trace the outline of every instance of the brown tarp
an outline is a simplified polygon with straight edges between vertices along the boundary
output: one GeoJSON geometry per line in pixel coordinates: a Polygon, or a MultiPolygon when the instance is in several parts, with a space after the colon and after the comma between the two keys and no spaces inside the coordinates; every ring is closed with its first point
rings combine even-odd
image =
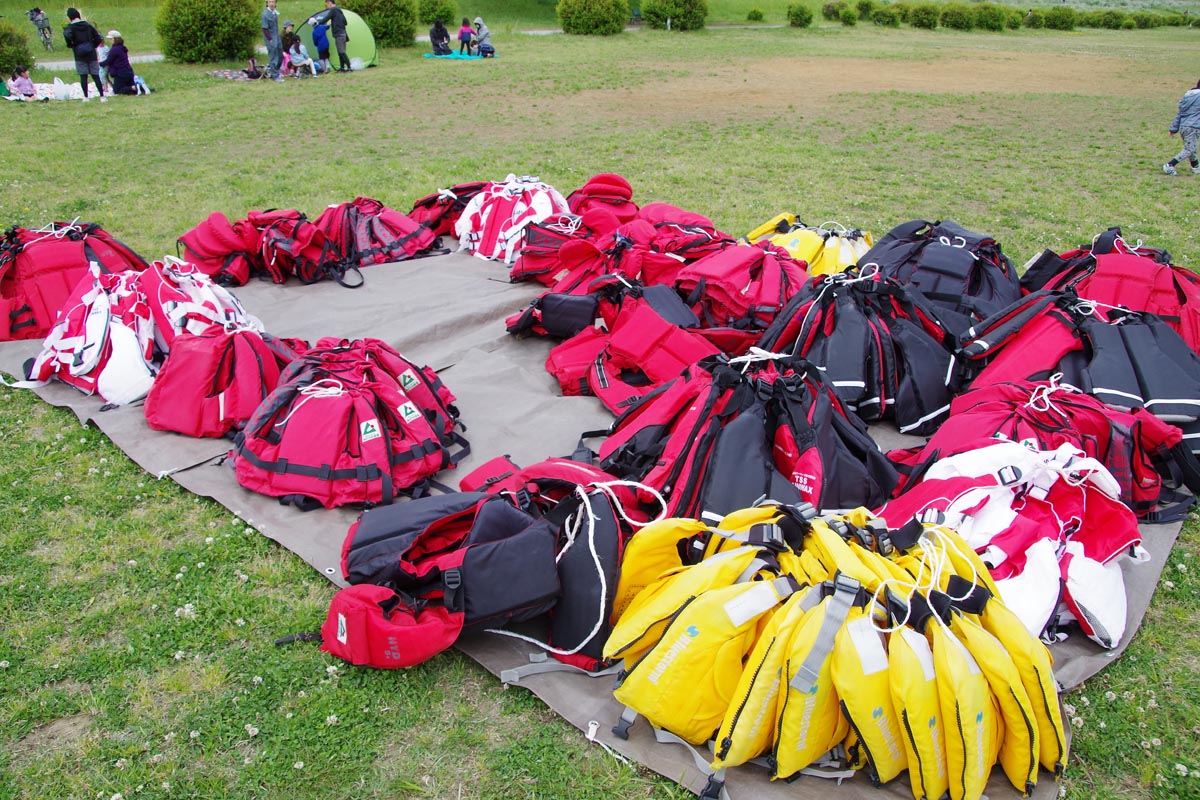
{"type": "MultiPolygon", "coordinates": [[[[516,340],[506,334],[503,318],[525,307],[542,289],[537,285],[508,283],[504,266],[457,254],[365,269],[366,286],[353,291],[329,282],[310,286],[254,282],[235,291],[245,306],[275,335],[308,339],[374,337],[387,341],[413,360],[433,366],[458,398],[472,451],[456,471],[439,474],[441,482],[455,486],[458,477],[496,455],[507,454],[522,465],[573,452],[582,431],[606,427],[613,417],[593,398],[563,397],[542,365],[550,344],[539,340],[516,340]]],[[[71,408],[81,421],[93,421],[115,444],[152,475],[171,478],[194,493],[212,498],[299,556],[334,583],[340,585],[340,546],[355,512],[346,509],[303,513],[241,488],[222,458],[229,448],[227,440],[198,440],[148,429],[140,405],[103,410],[99,398],[86,397],[60,383],[36,389],[48,403],[71,408]]],[[[629,757],[696,792],[706,781],[685,748],[655,742],[645,721],[634,726],[629,742],[618,740],[609,731],[621,711],[611,696],[611,680],[561,672],[529,676],[520,682],[581,731],[598,722],[597,738],[629,757]]],[[[1052,647],[1056,678],[1064,689],[1074,688],[1119,656],[1139,626],[1181,525],[1142,525],[1144,544],[1152,556],[1146,563],[1123,562],[1128,598],[1128,625],[1119,649],[1106,652],[1078,634],[1052,647]]],[[[792,784],[768,781],[764,769],[749,766],[730,771],[727,784],[733,798],[820,798],[832,791],[840,798],[911,797],[904,777],[877,791],[861,776],[837,786],[820,779],[806,778],[792,784]]],[[[457,646],[495,675],[528,662],[533,647],[511,639],[484,635],[464,639],[457,646]]],[[[19,376],[22,363],[40,350],[40,342],[0,343],[0,371],[19,376]]],[[[879,426],[872,432],[885,448],[920,441],[879,426]]],[[[996,769],[987,790],[991,798],[1018,796],[996,769]]],[[[1057,787],[1044,772],[1033,797],[1057,797],[1057,787]]]]}

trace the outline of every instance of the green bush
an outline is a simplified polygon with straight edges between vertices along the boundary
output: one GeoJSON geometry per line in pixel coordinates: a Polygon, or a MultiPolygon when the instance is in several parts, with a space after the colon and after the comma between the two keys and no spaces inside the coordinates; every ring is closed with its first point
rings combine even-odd
{"type": "Polygon", "coordinates": [[[645,0],[640,7],[643,20],[650,28],[665,29],[669,18],[672,30],[694,30],[703,28],[708,11],[706,0],[645,0]]]}
{"type": "Polygon", "coordinates": [[[261,39],[260,23],[262,7],[256,0],[161,0],[155,18],[155,25],[162,53],[168,60],[186,63],[199,63],[246,59],[253,55],[255,46],[261,39]]]}
{"type": "Polygon", "coordinates": [[[1099,27],[1112,30],[1119,30],[1124,26],[1127,16],[1124,12],[1117,10],[1106,10],[1099,13],[1099,27]]]}
{"type": "Polygon", "coordinates": [[[1122,21],[1121,26],[1121,30],[1132,30],[1137,28],[1137,25],[1135,21],[1127,15],[1122,21]]]}
{"type": "Polygon", "coordinates": [[[1069,31],[1074,29],[1076,18],[1076,12],[1072,8],[1064,6],[1058,6],[1050,9],[1045,12],[1044,19],[1045,22],[1044,27],[1048,29],[1055,30],[1069,31]]]}
{"type": "Polygon", "coordinates": [[[630,16],[630,10],[627,0],[559,0],[557,8],[558,19],[563,30],[566,34],[589,35],[612,35],[622,32],[630,16]]]}
{"type": "Polygon", "coordinates": [[[875,9],[870,18],[873,23],[878,26],[898,28],[900,24],[900,15],[898,10],[889,5],[884,5],[875,9]]]}
{"type": "Polygon", "coordinates": [[[432,25],[435,21],[439,20],[449,27],[460,19],[457,6],[455,0],[420,0],[419,9],[419,19],[422,25],[432,25]]]}
{"type": "Polygon", "coordinates": [[[932,3],[922,3],[912,7],[909,12],[908,24],[916,28],[932,30],[938,26],[939,16],[939,6],[932,3]]]}
{"type": "Polygon", "coordinates": [[[1031,9],[1024,17],[1023,22],[1024,26],[1033,29],[1041,29],[1045,27],[1045,13],[1038,9],[1031,9]]]}
{"type": "Polygon", "coordinates": [[[747,14],[747,20],[751,22],[762,22],[764,19],[764,13],[759,7],[752,7],[747,14]]]}
{"type": "Polygon", "coordinates": [[[0,78],[7,80],[18,66],[33,67],[34,59],[29,49],[27,40],[21,31],[12,23],[6,20],[0,20],[0,78]]]}
{"type": "Polygon", "coordinates": [[[1018,30],[1022,27],[1024,16],[1024,14],[1018,10],[1009,8],[1007,11],[1006,16],[1006,27],[1011,30],[1018,30]]]}
{"type": "Polygon", "coordinates": [[[841,12],[839,18],[842,25],[848,27],[852,27],[856,25],[858,21],[858,15],[856,10],[850,7],[846,7],[841,12]]]}
{"type": "Polygon", "coordinates": [[[418,15],[417,0],[342,0],[341,4],[344,9],[353,11],[361,16],[370,28],[377,45],[383,47],[414,47],[418,15]]]}
{"type": "Polygon", "coordinates": [[[896,11],[896,12],[901,23],[909,23],[912,9],[912,4],[907,2],[896,2],[890,4],[889,7],[896,11]]]}
{"type": "Polygon", "coordinates": [[[836,0],[833,2],[827,2],[822,7],[822,15],[827,21],[839,21],[842,11],[849,6],[844,0],[836,0]]]}
{"type": "Polygon", "coordinates": [[[877,6],[876,0],[856,0],[855,9],[859,19],[867,20],[871,18],[873,12],[877,6]]]}
{"type": "Polygon", "coordinates": [[[985,30],[997,32],[1005,30],[1009,9],[990,3],[981,3],[973,7],[975,27],[985,30]]]}
{"type": "Polygon", "coordinates": [[[800,3],[788,5],[787,12],[788,19],[790,26],[803,28],[809,27],[812,23],[814,16],[812,9],[805,4],[800,3]]]}
{"type": "Polygon", "coordinates": [[[971,31],[975,26],[975,17],[972,8],[962,3],[947,3],[942,6],[939,22],[944,27],[962,31],[971,31]]]}
{"type": "Polygon", "coordinates": [[[1169,13],[1171,14],[1162,15],[1162,26],[1181,27],[1190,26],[1188,18],[1181,14],[1177,13],[1169,13]]]}
{"type": "Polygon", "coordinates": [[[1162,25],[1162,19],[1159,15],[1143,11],[1139,11],[1129,15],[1138,29],[1146,29],[1155,28],[1162,25]]]}

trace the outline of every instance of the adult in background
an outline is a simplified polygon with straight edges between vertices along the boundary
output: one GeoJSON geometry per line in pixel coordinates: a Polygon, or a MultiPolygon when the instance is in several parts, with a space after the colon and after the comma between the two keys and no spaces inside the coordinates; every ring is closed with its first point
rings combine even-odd
{"type": "Polygon", "coordinates": [[[477,16],[474,20],[475,30],[474,44],[478,55],[484,58],[494,57],[495,51],[490,39],[490,31],[483,21],[481,17],[477,16]]]}
{"type": "Polygon", "coordinates": [[[349,41],[347,31],[347,20],[341,8],[337,5],[336,0],[325,0],[325,5],[328,12],[328,20],[330,29],[339,58],[340,65],[338,72],[351,72],[350,60],[346,53],[346,45],[349,41]]]}
{"type": "Polygon", "coordinates": [[[266,0],[266,6],[261,16],[260,24],[265,44],[268,54],[268,64],[267,73],[268,77],[276,81],[283,81],[280,71],[282,65],[283,49],[279,28],[278,13],[276,9],[277,0],[266,0]]]}
{"type": "Polygon", "coordinates": [[[443,23],[440,19],[435,21],[429,33],[432,50],[434,55],[451,55],[450,42],[450,34],[443,23]]]}
{"type": "Polygon", "coordinates": [[[327,73],[331,70],[330,57],[329,25],[327,20],[318,21],[314,18],[309,20],[312,27],[312,37],[318,53],[318,62],[321,73],[327,73]]]}
{"type": "Polygon", "coordinates": [[[117,94],[138,94],[135,84],[135,75],[130,62],[127,48],[119,31],[110,30],[106,37],[110,43],[108,56],[101,62],[101,66],[107,68],[112,85],[112,93],[117,94]]]}
{"type": "Polygon", "coordinates": [[[1169,175],[1177,175],[1176,165],[1185,160],[1190,162],[1192,172],[1200,175],[1200,162],[1197,151],[1200,134],[1200,80],[1195,87],[1187,91],[1179,101],[1178,111],[1169,127],[1169,135],[1173,137],[1177,132],[1182,137],[1184,147],[1176,156],[1163,165],[1162,170],[1169,175]]]}
{"type": "Polygon", "coordinates": [[[65,43],[73,51],[77,74],[82,88],[84,101],[89,101],[88,75],[92,76],[98,91],[101,103],[107,101],[100,75],[100,68],[97,56],[97,48],[103,43],[103,39],[92,24],[82,19],[79,11],[71,6],[67,11],[68,24],[63,30],[65,43]]]}

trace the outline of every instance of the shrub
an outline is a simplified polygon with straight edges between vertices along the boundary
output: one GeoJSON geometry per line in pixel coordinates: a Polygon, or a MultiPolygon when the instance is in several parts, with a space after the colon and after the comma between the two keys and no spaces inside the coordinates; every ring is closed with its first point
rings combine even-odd
{"type": "Polygon", "coordinates": [[[874,10],[870,18],[875,25],[895,28],[900,26],[900,15],[897,9],[889,5],[883,5],[874,10]]]}
{"type": "Polygon", "coordinates": [[[912,7],[909,12],[909,17],[908,22],[912,27],[931,30],[937,27],[939,19],[939,6],[931,3],[922,3],[912,7]]]}
{"type": "Polygon", "coordinates": [[[1118,30],[1122,28],[1126,19],[1126,14],[1118,10],[1105,10],[1098,13],[1099,27],[1112,30],[1118,30]]]}
{"type": "Polygon", "coordinates": [[[980,29],[997,32],[1005,30],[1009,9],[989,3],[982,3],[973,7],[974,15],[974,25],[980,29]]]}
{"type": "Polygon", "coordinates": [[[974,13],[972,8],[960,3],[947,3],[942,6],[941,14],[939,19],[941,26],[962,31],[971,31],[975,25],[974,13]]]}
{"type": "Polygon", "coordinates": [[[895,10],[901,23],[909,23],[911,18],[912,4],[907,2],[894,2],[896,3],[891,3],[889,7],[895,10]]]}
{"type": "Polygon", "coordinates": [[[1074,29],[1076,18],[1076,12],[1072,8],[1064,6],[1060,6],[1052,8],[1045,12],[1044,18],[1045,22],[1044,28],[1055,30],[1069,31],[1074,29]]]}
{"type": "Polygon", "coordinates": [[[876,0],[857,0],[855,4],[855,9],[859,19],[870,19],[873,12],[877,6],[876,0]]]}
{"type": "Polygon", "coordinates": [[[449,26],[460,18],[455,0],[420,0],[419,9],[419,19],[422,25],[431,25],[438,20],[449,26]]]}
{"type": "Polygon", "coordinates": [[[0,20],[0,77],[7,79],[13,73],[17,66],[33,67],[34,60],[28,46],[28,42],[23,33],[12,23],[6,20],[0,20]]]}
{"type": "Polygon", "coordinates": [[[846,7],[841,11],[839,19],[842,25],[847,27],[851,27],[856,25],[858,21],[858,15],[856,10],[850,7],[846,7]]]}
{"type": "Polygon", "coordinates": [[[803,28],[811,26],[814,16],[812,9],[808,6],[802,3],[788,5],[787,14],[790,26],[803,28]]]}
{"type": "Polygon", "coordinates": [[[1033,29],[1040,29],[1045,27],[1045,13],[1038,9],[1031,9],[1024,17],[1023,22],[1024,26],[1033,29]]]}
{"type": "Polygon", "coordinates": [[[253,55],[255,46],[261,37],[260,25],[261,5],[255,0],[227,0],[219,3],[208,0],[162,0],[156,13],[155,24],[163,54],[169,60],[187,63],[197,63],[246,59],[253,55]]]}
{"type": "Polygon", "coordinates": [[[370,28],[377,45],[383,47],[410,47],[414,45],[418,16],[417,0],[344,0],[340,3],[344,9],[353,11],[361,16],[370,28]]]}
{"type": "Polygon", "coordinates": [[[1121,30],[1132,30],[1137,28],[1136,22],[1127,15],[1122,21],[1121,26],[1121,30]]]}
{"type": "Polygon", "coordinates": [[[1024,16],[1018,9],[1008,9],[1006,16],[1006,27],[1011,30],[1019,30],[1022,26],[1024,16]]]}
{"type": "Polygon", "coordinates": [[[673,30],[691,30],[702,29],[708,12],[706,0],[644,0],[641,6],[642,19],[650,28],[665,29],[669,18],[673,30]]]}
{"type": "Polygon", "coordinates": [[[1142,11],[1138,11],[1129,16],[1134,22],[1137,28],[1142,29],[1148,29],[1158,27],[1162,24],[1162,19],[1159,15],[1142,11]]]}
{"type": "Polygon", "coordinates": [[[586,35],[590,34],[607,36],[622,32],[630,15],[630,10],[627,0],[559,0],[557,8],[558,19],[564,32],[568,34],[586,35]]]}
{"type": "Polygon", "coordinates": [[[1162,25],[1174,27],[1179,27],[1190,26],[1188,18],[1181,14],[1175,13],[1162,15],[1162,25]]]}
{"type": "Polygon", "coordinates": [[[747,20],[751,22],[762,22],[764,19],[764,13],[759,7],[752,7],[747,14],[747,20]]]}
{"type": "Polygon", "coordinates": [[[822,16],[827,20],[832,21],[836,21],[840,19],[841,13],[848,5],[844,0],[835,0],[835,2],[827,2],[822,7],[822,16]]]}

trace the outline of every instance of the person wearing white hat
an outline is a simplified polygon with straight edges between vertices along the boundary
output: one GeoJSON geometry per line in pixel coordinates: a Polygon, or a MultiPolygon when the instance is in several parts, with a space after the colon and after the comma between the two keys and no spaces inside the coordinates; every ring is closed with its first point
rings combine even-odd
{"type": "Polygon", "coordinates": [[[109,43],[109,50],[105,59],[101,62],[101,66],[107,69],[112,85],[112,94],[136,94],[133,70],[129,58],[128,50],[119,31],[115,30],[109,30],[105,38],[109,43]]]}

